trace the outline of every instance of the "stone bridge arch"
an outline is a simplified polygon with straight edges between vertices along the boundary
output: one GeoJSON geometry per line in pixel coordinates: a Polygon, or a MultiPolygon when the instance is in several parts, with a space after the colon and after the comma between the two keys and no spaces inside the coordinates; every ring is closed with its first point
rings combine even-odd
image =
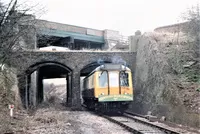
{"type": "Polygon", "coordinates": [[[64,64],[56,61],[52,61],[48,60],[47,61],[43,61],[37,62],[33,64],[27,68],[25,73],[28,74],[32,73],[33,72],[39,68],[43,66],[51,65],[55,65],[66,69],[67,71],[71,72],[72,71],[71,68],[64,64]]]}
{"type": "Polygon", "coordinates": [[[99,63],[99,61],[95,61],[88,64],[83,67],[80,71],[80,76],[86,76],[87,75],[93,70],[97,67],[103,64],[104,63],[112,63],[111,59],[110,61],[106,60],[108,61],[101,60],[99,63]]]}
{"type": "MultiPolygon", "coordinates": [[[[125,64],[134,72],[132,72],[134,77],[134,75],[136,64],[136,53],[132,52],[76,52],[78,51],[72,52],[74,51],[68,52],[53,52],[31,51],[24,51],[22,52],[18,52],[12,53],[13,58],[11,59],[10,64],[16,68],[17,70],[18,80],[21,86],[19,86],[21,92],[23,92],[24,93],[20,93],[24,95],[26,91],[25,90],[24,86],[26,86],[27,79],[27,75],[37,68],[37,67],[33,65],[42,66],[40,63],[47,65],[51,62],[51,64],[56,64],[60,66],[61,67],[67,68],[70,70],[71,78],[70,76],[71,86],[71,97],[69,102],[68,105],[76,108],[80,108],[81,104],[80,79],[81,73],[85,68],[93,66],[96,66],[101,63],[101,61],[112,63],[120,63],[125,64]]],[[[24,100],[22,100],[25,101],[26,106],[28,101],[24,100]]]]}
{"type": "MultiPolygon", "coordinates": [[[[18,77],[19,81],[23,82],[24,83],[22,86],[19,82],[20,90],[20,94],[23,105],[27,108],[34,106],[36,106],[43,101],[44,97],[43,90],[43,83],[42,83],[44,72],[42,72],[42,68],[46,68],[44,69],[50,68],[59,69],[63,71],[62,73],[64,73],[66,80],[66,96],[66,101],[68,105],[72,103],[71,101],[72,95],[72,80],[71,78],[73,73],[71,68],[70,68],[66,65],[65,64],[53,61],[40,61],[42,62],[37,62],[33,64],[27,68],[25,70],[22,74],[24,74],[20,77],[18,77]],[[25,84],[25,86],[23,85],[25,84]],[[24,82],[25,80],[25,83],[24,82]]],[[[49,71],[50,75],[50,79],[52,76],[52,78],[57,77],[50,74],[53,73],[49,71]]],[[[57,71],[58,73],[59,73],[59,71],[57,71]]]]}

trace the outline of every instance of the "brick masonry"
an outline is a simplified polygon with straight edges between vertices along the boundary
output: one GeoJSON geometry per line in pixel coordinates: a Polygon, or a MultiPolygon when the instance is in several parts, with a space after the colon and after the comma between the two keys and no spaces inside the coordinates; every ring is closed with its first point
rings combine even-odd
{"type": "MultiPolygon", "coordinates": [[[[23,86],[19,86],[20,90],[24,91],[26,80],[26,76],[33,72],[37,67],[38,63],[42,64],[46,62],[51,63],[57,63],[67,67],[71,70],[72,74],[72,93],[70,97],[71,98],[70,102],[72,106],[73,107],[80,108],[81,104],[80,93],[80,72],[83,68],[89,64],[100,61],[108,61],[114,63],[126,63],[128,67],[132,70],[134,76],[134,73],[136,65],[136,53],[132,52],[71,52],[51,52],[29,51],[23,51],[21,52],[15,52],[12,54],[13,58],[11,58],[10,64],[15,67],[16,66],[19,83],[23,86]]],[[[22,100],[26,100],[23,97],[26,97],[22,95],[22,99],[22,100]]],[[[26,103],[28,102],[24,102],[22,103],[26,103]]]]}

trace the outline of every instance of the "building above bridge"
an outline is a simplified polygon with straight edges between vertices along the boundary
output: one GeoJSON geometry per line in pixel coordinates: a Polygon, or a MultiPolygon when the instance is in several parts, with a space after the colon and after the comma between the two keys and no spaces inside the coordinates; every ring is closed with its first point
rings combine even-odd
{"type": "Polygon", "coordinates": [[[102,48],[105,43],[104,36],[104,31],[100,30],[82,27],[65,24],[57,23],[44,20],[37,20],[36,23],[37,34],[37,38],[38,42],[37,47],[44,47],[50,45],[54,46],[58,46],[67,47],[71,49],[91,48],[102,48]]]}
{"type": "Polygon", "coordinates": [[[24,36],[24,44],[28,44],[27,48],[30,49],[38,49],[44,47],[53,46],[66,47],[71,50],[92,49],[101,49],[99,50],[106,49],[110,49],[117,45],[124,45],[122,44],[128,45],[128,40],[124,41],[124,36],[120,35],[119,31],[111,30],[105,29],[107,30],[100,30],[89,28],[72,25],[48,21],[47,20],[35,19],[35,17],[30,15],[28,15],[23,18],[22,24],[21,22],[20,26],[25,27],[30,24],[31,20],[34,22],[33,25],[34,26],[30,32],[25,35],[24,36]]]}

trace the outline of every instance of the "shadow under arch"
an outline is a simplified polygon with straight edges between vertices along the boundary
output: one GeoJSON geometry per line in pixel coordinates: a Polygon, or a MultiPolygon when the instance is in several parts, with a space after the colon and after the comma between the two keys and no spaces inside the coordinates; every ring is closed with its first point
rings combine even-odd
{"type": "Polygon", "coordinates": [[[113,62],[109,61],[105,60],[107,61],[100,61],[102,62],[96,61],[97,62],[92,62],[88,64],[81,69],[80,74],[81,76],[85,76],[89,74],[91,72],[97,67],[105,63],[111,63],[113,62]]]}
{"type": "MultiPolygon", "coordinates": [[[[29,108],[35,107],[42,102],[44,98],[43,89],[43,82],[42,84],[43,76],[40,74],[44,74],[41,72],[42,68],[46,68],[42,70],[44,70],[47,68],[53,67],[57,69],[59,73],[59,70],[64,70],[65,75],[66,79],[66,103],[67,105],[71,105],[72,101],[72,69],[65,65],[61,63],[52,61],[41,61],[43,62],[38,62],[30,66],[25,70],[23,80],[20,81],[23,81],[23,86],[19,86],[20,88],[20,94],[22,103],[24,106],[24,107],[28,109],[29,108]],[[33,84],[32,81],[34,81],[36,82],[33,84]],[[34,86],[35,84],[35,88],[33,88],[34,86]],[[32,80],[31,82],[31,78],[32,80]],[[33,79],[34,77],[34,80],[33,79]]],[[[47,72],[51,73],[49,70],[47,72]]]]}
{"type": "Polygon", "coordinates": [[[37,70],[39,68],[44,66],[53,65],[58,66],[65,69],[66,70],[70,73],[72,73],[72,69],[65,65],[61,63],[53,61],[41,61],[43,62],[38,62],[34,64],[29,67],[28,68],[25,72],[25,74],[30,74],[37,70]]]}

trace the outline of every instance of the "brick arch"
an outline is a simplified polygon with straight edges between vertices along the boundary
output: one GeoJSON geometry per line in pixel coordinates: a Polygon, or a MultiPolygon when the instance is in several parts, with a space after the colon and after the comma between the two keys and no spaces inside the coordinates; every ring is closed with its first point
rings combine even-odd
{"type": "Polygon", "coordinates": [[[81,67],[80,74],[83,75],[87,73],[87,71],[91,72],[93,70],[97,67],[103,64],[104,63],[112,63],[112,61],[108,61],[108,60],[105,61],[101,60],[103,61],[98,62],[100,61],[95,61],[85,65],[82,69],[81,67]]]}
{"type": "Polygon", "coordinates": [[[26,69],[25,74],[29,74],[33,72],[39,68],[44,66],[53,65],[58,66],[65,69],[70,73],[72,72],[72,69],[64,64],[59,62],[53,61],[39,61],[41,62],[36,62],[36,63],[30,66],[26,69]]]}
{"type": "Polygon", "coordinates": [[[92,62],[84,66],[83,69],[88,67],[91,66],[95,66],[100,65],[104,63],[112,63],[112,61],[105,60],[107,61],[103,61],[99,62],[99,61],[92,62]]]}
{"type": "Polygon", "coordinates": [[[71,86],[72,81],[71,77],[73,72],[72,69],[65,65],[61,63],[53,61],[42,61],[40,62],[36,62],[36,63],[31,65],[25,70],[23,80],[24,78],[25,84],[26,86],[21,87],[20,90],[20,94],[23,105],[27,108],[31,107],[32,106],[37,106],[37,104],[41,103],[43,99],[44,96],[43,93],[42,83],[41,82],[42,78],[39,78],[38,75],[38,73],[35,79],[36,81],[35,86],[36,84],[36,88],[31,90],[30,85],[34,83],[30,83],[32,73],[36,71],[40,68],[46,66],[56,66],[65,69],[67,73],[66,77],[67,83],[67,89],[66,87],[67,93],[67,98],[66,102],[70,104],[71,103],[72,93],[71,92],[72,88],[72,84],[71,86]],[[40,83],[36,83],[39,81],[40,81],[40,83]],[[40,85],[40,89],[38,88],[40,85]]]}
{"type": "Polygon", "coordinates": [[[125,57],[120,55],[114,55],[110,54],[110,55],[105,54],[107,55],[102,55],[102,53],[98,54],[100,55],[92,55],[87,57],[89,58],[82,60],[85,62],[79,61],[81,63],[80,65],[82,66],[79,66],[79,69],[82,70],[85,68],[90,67],[88,66],[93,66],[100,65],[104,63],[114,63],[118,64],[117,63],[125,65],[129,67],[131,67],[132,66],[130,60],[130,58],[129,57],[125,57]]]}

